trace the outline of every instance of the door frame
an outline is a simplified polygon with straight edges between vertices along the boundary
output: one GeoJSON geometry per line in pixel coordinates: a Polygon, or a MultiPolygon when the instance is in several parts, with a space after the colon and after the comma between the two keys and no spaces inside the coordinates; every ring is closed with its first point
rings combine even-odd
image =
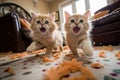
{"type": "Polygon", "coordinates": [[[59,14],[60,18],[60,29],[63,34],[65,34],[64,27],[64,23],[63,20],[64,22],[63,15],[63,7],[64,7],[70,4],[72,5],[72,9],[73,13],[76,13],[76,8],[75,1],[73,0],[65,0],[65,1],[59,4],[59,12],[60,16],[59,14]]]}

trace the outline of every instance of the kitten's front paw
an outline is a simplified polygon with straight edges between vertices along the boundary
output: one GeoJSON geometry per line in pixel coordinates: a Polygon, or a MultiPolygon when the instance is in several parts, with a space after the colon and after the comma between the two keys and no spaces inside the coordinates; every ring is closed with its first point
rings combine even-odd
{"type": "Polygon", "coordinates": [[[34,51],[36,48],[37,50],[36,43],[37,42],[33,42],[27,47],[26,51],[29,52],[34,51]]]}
{"type": "Polygon", "coordinates": [[[83,51],[86,56],[93,56],[94,51],[93,50],[92,48],[87,48],[83,51]]]}
{"type": "Polygon", "coordinates": [[[32,52],[33,51],[32,48],[27,48],[26,51],[28,52],[32,52]]]}
{"type": "Polygon", "coordinates": [[[93,53],[93,51],[89,51],[85,53],[87,56],[93,56],[94,51],[93,53]]]}
{"type": "Polygon", "coordinates": [[[36,51],[35,50],[35,48],[31,46],[30,46],[25,50],[28,52],[36,51]]]}
{"type": "Polygon", "coordinates": [[[79,58],[80,56],[76,53],[73,54],[73,55],[75,58],[79,58]]]}
{"type": "Polygon", "coordinates": [[[93,62],[91,60],[91,59],[86,56],[82,56],[76,60],[81,61],[84,63],[84,64],[93,62]]]}
{"type": "Polygon", "coordinates": [[[70,60],[69,61],[73,59],[74,58],[76,58],[72,55],[74,54],[68,54],[64,56],[65,61],[66,60],[70,60]]]}
{"type": "Polygon", "coordinates": [[[78,59],[79,57],[80,59],[79,55],[75,54],[68,54],[64,56],[65,61],[66,60],[70,60],[69,61],[73,59],[74,58],[78,59]]]}

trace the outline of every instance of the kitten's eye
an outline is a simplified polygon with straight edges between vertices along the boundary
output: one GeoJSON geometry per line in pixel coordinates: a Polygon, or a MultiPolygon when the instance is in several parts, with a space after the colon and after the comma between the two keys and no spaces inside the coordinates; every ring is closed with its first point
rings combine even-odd
{"type": "Polygon", "coordinates": [[[46,21],[45,20],[45,24],[48,24],[50,22],[46,21]]]}
{"type": "Polygon", "coordinates": [[[42,23],[38,20],[37,23],[38,24],[42,23]]]}
{"type": "Polygon", "coordinates": [[[72,19],[71,22],[72,23],[76,22],[72,19]]]}
{"type": "Polygon", "coordinates": [[[81,18],[79,22],[82,23],[83,23],[83,20],[81,18]]]}

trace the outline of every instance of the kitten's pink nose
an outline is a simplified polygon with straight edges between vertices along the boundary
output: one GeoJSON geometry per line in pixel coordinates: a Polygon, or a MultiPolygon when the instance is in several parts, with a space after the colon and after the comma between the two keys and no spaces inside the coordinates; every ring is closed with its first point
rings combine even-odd
{"type": "Polygon", "coordinates": [[[75,24],[77,27],[79,23],[75,23],[75,24]]]}

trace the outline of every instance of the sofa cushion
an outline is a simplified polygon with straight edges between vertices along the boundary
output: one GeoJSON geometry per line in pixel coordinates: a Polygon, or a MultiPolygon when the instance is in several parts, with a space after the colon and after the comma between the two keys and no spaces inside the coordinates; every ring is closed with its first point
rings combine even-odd
{"type": "Polygon", "coordinates": [[[95,45],[101,45],[99,44],[106,45],[112,45],[119,44],[120,42],[120,30],[116,31],[113,31],[104,33],[98,34],[93,35],[93,40],[95,43],[95,45]]]}
{"type": "Polygon", "coordinates": [[[20,19],[20,24],[21,22],[22,27],[29,29],[30,29],[30,24],[27,20],[23,19],[20,19]]]}
{"type": "Polygon", "coordinates": [[[92,33],[97,34],[105,33],[108,32],[120,30],[120,21],[115,23],[103,25],[104,26],[100,27],[93,28],[92,33]]]}
{"type": "Polygon", "coordinates": [[[106,11],[101,11],[97,13],[93,16],[93,19],[97,19],[104,16],[109,13],[109,10],[104,10],[106,11]]]}
{"type": "Polygon", "coordinates": [[[95,14],[101,11],[109,10],[110,12],[108,13],[110,13],[114,10],[120,7],[120,0],[112,4],[106,6],[96,11],[95,14]]]}
{"type": "Polygon", "coordinates": [[[110,24],[115,22],[119,22],[120,20],[120,11],[116,11],[118,12],[111,13],[101,18],[94,20],[92,20],[92,25],[95,27],[102,27],[103,25],[110,24]]]}
{"type": "Polygon", "coordinates": [[[25,42],[26,40],[25,44],[26,46],[24,47],[28,47],[32,41],[32,39],[30,35],[31,31],[30,27],[30,23],[26,20],[24,19],[20,19],[21,26],[21,30],[22,38],[25,42]]]}

